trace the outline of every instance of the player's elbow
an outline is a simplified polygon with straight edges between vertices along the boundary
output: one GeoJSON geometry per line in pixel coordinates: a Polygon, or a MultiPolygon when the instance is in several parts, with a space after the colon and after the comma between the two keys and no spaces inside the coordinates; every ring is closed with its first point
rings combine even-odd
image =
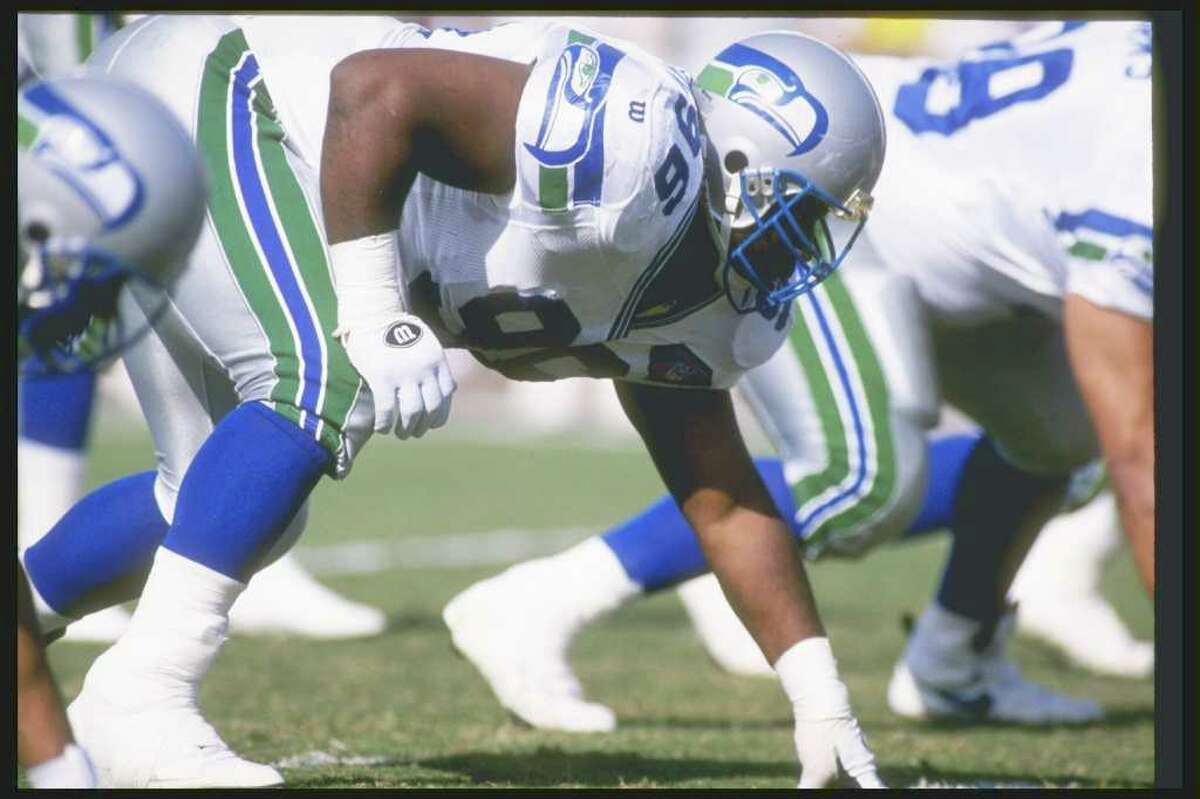
{"type": "Polygon", "coordinates": [[[333,120],[358,122],[366,118],[377,116],[394,116],[396,109],[405,107],[404,96],[407,90],[407,81],[393,71],[383,69],[384,63],[373,51],[364,51],[345,58],[334,67],[330,74],[329,117],[333,120]]]}

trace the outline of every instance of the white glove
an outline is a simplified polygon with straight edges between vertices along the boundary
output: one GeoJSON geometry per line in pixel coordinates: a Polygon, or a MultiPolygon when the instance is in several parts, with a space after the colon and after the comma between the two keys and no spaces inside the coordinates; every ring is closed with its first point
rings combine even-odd
{"type": "Polygon", "coordinates": [[[430,327],[418,317],[405,312],[397,279],[399,261],[394,232],[336,244],[331,247],[331,263],[337,287],[339,324],[334,334],[342,343],[350,360],[372,391],[375,417],[374,430],[379,433],[394,432],[398,438],[420,437],[429,430],[444,425],[449,416],[455,383],[443,349],[430,327]]]}
{"type": "Polygon", "coordinates": [[[875,772],[874,757],[850,709],[848,690],[837,674],[836,665],[827,637],[805,639],[787,650],[774,665],[792,702],[795,716],[794,739],[802,770],[798,788],[818,788],[836,784],[840,770],[861,788],[886,788],[875,772]]]}

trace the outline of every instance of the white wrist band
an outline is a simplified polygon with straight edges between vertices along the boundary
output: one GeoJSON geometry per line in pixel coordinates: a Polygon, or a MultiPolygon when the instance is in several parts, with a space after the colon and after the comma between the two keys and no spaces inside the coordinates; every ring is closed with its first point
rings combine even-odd
{"type": "Polygon", "coordinates": [[[400,261],[396,230],[335,244],[330,247],[330,263],[338,301],[339,325],[345,325],[344,312],[360,317],[369,317],[379,313],[396,313],[405,311],[408,304],[399,279],[400,261]]]}
{"type": "Polygon", "coordinates": [[[848,713],[848,694],[838,675],[837,665],[829,641],[826,637],[813,637],[798,642],[783,653],[773,666],[779,675],[785,692],[798,712],[837,715],[844,711],[848,713]]]}

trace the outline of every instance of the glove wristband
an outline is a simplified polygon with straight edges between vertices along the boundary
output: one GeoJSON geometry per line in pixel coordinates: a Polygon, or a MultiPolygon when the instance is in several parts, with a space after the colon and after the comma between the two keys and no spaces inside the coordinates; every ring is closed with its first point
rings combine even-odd
{"type": "Polygon", "coordinates": [[[343,330],[350,323],[405,313],[409,305],[398,278],[400,258],[396,231],[385,232],[335,244],[330,247],[330,262],[338,303],[338,327],[343,330]]]}
{"type": "Polygon", "coordinates": [[[820,718],[841,718],[850,716],[848,692],[838,675],[837,664],[827,637],[812,637],[796,643],[782,654],[773,666],[780,678],[785,692],[792,703],[797,717],[813,720],[820,718]]]}

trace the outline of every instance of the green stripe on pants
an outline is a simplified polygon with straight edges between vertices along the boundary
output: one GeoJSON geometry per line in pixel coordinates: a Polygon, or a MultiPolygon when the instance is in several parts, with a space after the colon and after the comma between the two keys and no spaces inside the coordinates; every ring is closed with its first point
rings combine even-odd
{"type": "MultiPolygon", "coordinates": [[[[269,396],[277,412],[316,434],[322,444],[335,453],[341,448],[341,435],[359,390],[360,378],[331,334],[335,323],[336,302],[323,241],[300,185],[287,160],[283,145],[285,135],[277,120],[265,83],[259,78],[242,87],[234,87],[234,75],[252,56],[240,29],[225,35],[206,61],[199,101],[197,137],[210,177],[210,210],[219,239],[241,293],[264,334],[273,359],[276,379],[269,396]],[[257,237],[241,193],[248,181],[263,185],[272,218],[258,220],[273,229],[286,253],[286,271],[273,274],[257,237]],[[249,104],[247,112],[253,115],[253,174],[236,174],[232,149],[235,101],[249,104]],[[317,331],[320,357],[304,362],[300,342],[304,329],[317,331]],[[289,290],[278,282],[280,275],[294,279],[296,286],[289,290]],[[291,309],[283,299],[283,291],[290,291],[291,309]]],[[[243,150],[242,171],[248,169],[243,150]]]]}
{"type": "Polygon", "coordinates": [[[804,316],[792,329],[792,346],[804,369],[825,440],[827,463],[822,472],[804,477],[793,489],[806,541],[818,545],[843,531],[852,532],[885,507],[892,497],[896,475],[887,384],[870,340],[850,294],[839,275],[834,274],[809,297],[800,298],[797,310],[804,316]],[[845,380],[835,367],[827,371],[805,319],[812,320],[822,347],[828,347],[847,373],[845,380]],[[820,302],[820,315],[812,307],[814,299],[820,302]]]}

